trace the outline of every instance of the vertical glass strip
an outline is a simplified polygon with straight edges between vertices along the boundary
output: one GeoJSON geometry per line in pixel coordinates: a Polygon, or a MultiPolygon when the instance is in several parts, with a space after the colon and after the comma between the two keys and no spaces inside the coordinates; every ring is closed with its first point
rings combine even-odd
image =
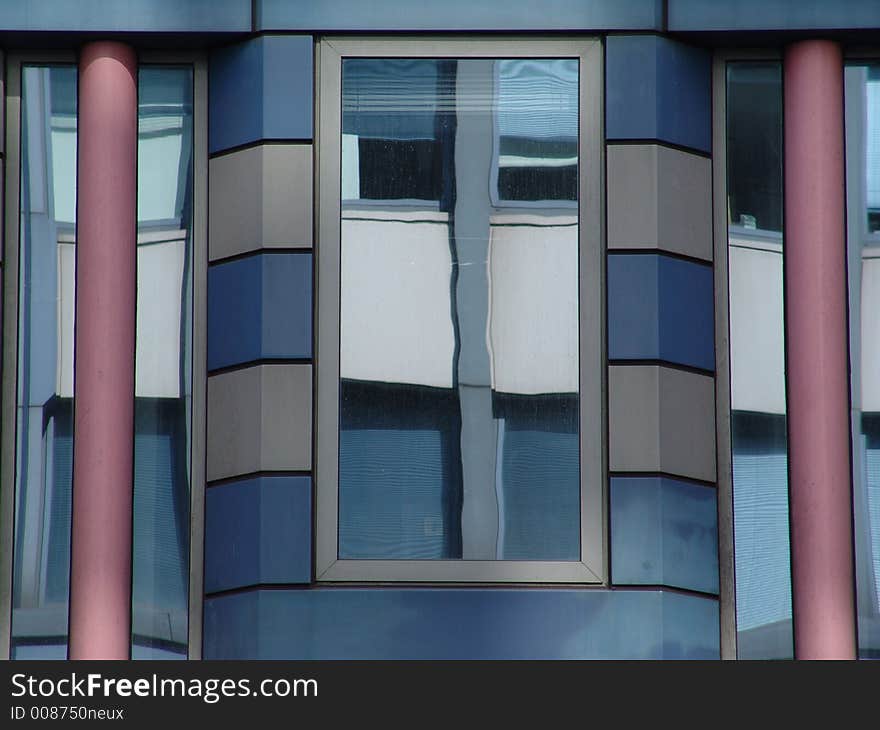
{"type": "Polygon", "coordinates": [[[734,62],[727,66],[727,159],[731,412],[731,440],[733,475],[737,633],[738,657],[755,659],[786,658],[793,656],[788,500],[783,287],[783,240],[782,71],[780,63],[734,62]]]}
{"type": "Polygon", "coordinates": [[[19,318],[18,374],[16,408],[16,472],[12,634],[12,658],[66,658],[67,649],[72,459],[74,275],[75,258],[77,74],[75,66],[31,66],[22,66],[21,119],[19,318]]]}
{"type": "Polygon", "coordinates": [[[865,658],[880,658],[880,63],[847,65],[845,73],[846,186],[847,198],[847,252],[848,262],[852,436],[853,454],[853,487],[859,655],[865,658]]]}
{"type": "Polygon", "coordinates": [[[139,71],[137,241],[137,314],[132,617],[132,658],[185,658],[187,649],[188,613],[190,466],[191,461],[192,323],[193,74],[191,67],[142,66],[139,71]]]}

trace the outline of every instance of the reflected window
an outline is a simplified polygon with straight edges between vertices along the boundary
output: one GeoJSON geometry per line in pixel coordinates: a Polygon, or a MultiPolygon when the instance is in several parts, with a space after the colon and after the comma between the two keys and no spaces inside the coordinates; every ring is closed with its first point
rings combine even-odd
{"type": "Polygon", "coordinates": [[[880,314],[880,164],[880,64],[848,64],[845,70],[845,104],[848,284],[849,288],[849,333],[852,412],[853,488],[859,653],[861,657],[880,658],[880,314]]]}
{"type": "Polygon", "coordinates": [[[187,650],[189,560],[191,412],[192,400],[192,315],[193,67],[141,66],[138,75],[138,133],[137,264],[138,277],[135,388],[134,516],[133,528],[132,653],[134,658],[185,658],[187,650]]]}
{"type": "Polygon", "coordinates": [[[579,555],[577,223],[571,210],[556,201],[576,201],[578,90],[577,60],[452,60],[346,59],[343,65],[342,233],[339,545],[340,558],[577,560],[579,555]],[[516,200],[545,203],[541,211],[513,206],[516,200]],[[501,212],[494,203],[504,196],[507,207],[501,212]]]}
{"type": "Polygon", "coordinates": [[[338,190],[338,389],[335,394],[336,484],[332,485],[336,560],[386,565],[395,561],[499,563],[521,561],[553,564],[584,580],[583,470],[594,471],[598,464],[582,463],[580,335],[580,137],[583,58],[427,58],[357,57],[339,59],[341,121],[338,190]]]}
{"type": "Polygon", "coordinates": [[[19,336],[17,365],[15,518],[12,629],[12,657],[66,658],[67,648],[72,462],[73,383],[72,376],[73,322],[76,203],[77,109],[77,72],[75,66],[26,66],[21,67],[21,142],[18,329],[19,336]]]}
{"type": "Polygon", "coordinates": [[[783,293],[782,74],[781,63],[733,62],[727,65],[727,113],[726,126],[728,215],[729,319],[731,407],[731,445],[734,515],[737,647],[739,658],[765,659],[793,656],[789,535],[783,293]]]}

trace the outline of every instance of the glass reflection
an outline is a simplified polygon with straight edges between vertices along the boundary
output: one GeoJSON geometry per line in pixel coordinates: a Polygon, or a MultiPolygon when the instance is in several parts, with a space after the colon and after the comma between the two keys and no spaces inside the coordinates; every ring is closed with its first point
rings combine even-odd
{"type": "Polygon", "coordinates": [[[580,556],[577,193],[578,66],[576,60],[347,59],[343,61],[339,507],[339,558],[357,559],[577,560],[580,556]]]}
{"type": "Polygon", "coordinates": [[[880,318],[877,313],[880,309],[880,64],[847,65],[845,72],[846,185],[847,199],[847,253],[848,257],[851,391],[852,404],[853,482],[859,652],[861,657],[880,658],[880,318]]]}
{"type": "Polygon", "coordinates": [[[22,70],[19,274],[19,328],[16,443],[15,521],[12,632],[12,657],[66,658],[68,611],[72,456],[72,402],[73,268],[75,257],[77,76],[75,66],[23,66],[22,70]]]}
{"type": "Polygon", "coordinates": [[[737,642],[739,658],[783,658],[792,656],[791,591],[789,544],[785,376],[784,361],[782,198],[782,84],[780,63],[735,62],[727,65],[727,124],[729,300],[731,404],[731,439],[734,506],[737,642]]]}
{"type": "Polygon", "coordinates": [[[138,162],[138,260],[134,488],[132,619],[133,658],[185,658],[187,649],[187,614],[189,567],[189,529],[191,416],[192,264],[193,77],[191,67],[144,66],[139,69],[138,162]]]}

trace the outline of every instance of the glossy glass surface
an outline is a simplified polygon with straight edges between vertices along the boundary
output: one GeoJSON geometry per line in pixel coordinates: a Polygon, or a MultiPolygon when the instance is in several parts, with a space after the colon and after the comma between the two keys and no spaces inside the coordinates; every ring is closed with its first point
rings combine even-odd
{"type": "Polygon", "coordinates": [[[862,657],[880,658],[880,63],[848,65],[845,71],[847,232],[849,300],[851,395],[852,400],[853,486],[859,652],[862,657]]]}
{"type": "Polygon", "coordinates": [[[12,638],[12,657],[66,653],[68,608],[72,461],[72,405],[73,265],[75,260],[77,75],[75,66],[23,66],[21,81],[21,146],[19,270],[19,318],[18,377],[16,411],[16,474],[12,638]]]}
{"type": "Polygon", "coordinates": [[[338,660],[406,660],[719,659],[718,599],[655,590],[503,589],[471,588],[375,588],[251,591],[210,598],[205,601],[205,659],[338,660]]]}
{"type": "Polygon", "coordinates": [[[338,555],[347,559],[580,560],[580,521],[578,315],[578,62],[564,59],[354,59],[342,60],[341,297],[338,555]]]}
{"type": "Polygon", "coordinates": [[[729,62],[727,78],[727,129],[729,300],[731,400],[731,438],[734,508],[737,640],[739,658],[782,658],[792,656],[791,607],[791,582],[789,544],[783,291],[782,86],[780,63],[729,62]]]}
{"type": "Polygon", "coordinates": [[[139,70],[138,151],[138,264],[134,486],[132,621],[134,658],[186,656],[189,570],[189,528],[192,366],[192,268],[193,78],[191,67],[142,66],[139,70]]]}

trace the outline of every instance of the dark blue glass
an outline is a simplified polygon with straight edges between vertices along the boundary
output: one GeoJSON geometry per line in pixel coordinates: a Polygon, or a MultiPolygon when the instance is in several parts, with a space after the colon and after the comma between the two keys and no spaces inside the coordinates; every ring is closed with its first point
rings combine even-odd
{"type": "Polygon", "coordinates": [[[578,61],[562,59],[360,59],[342,61],[341,292],[338,555],[350,559],[446,559],[579,561],[580,557],[579,379],[578,356],[578,61]]]}

